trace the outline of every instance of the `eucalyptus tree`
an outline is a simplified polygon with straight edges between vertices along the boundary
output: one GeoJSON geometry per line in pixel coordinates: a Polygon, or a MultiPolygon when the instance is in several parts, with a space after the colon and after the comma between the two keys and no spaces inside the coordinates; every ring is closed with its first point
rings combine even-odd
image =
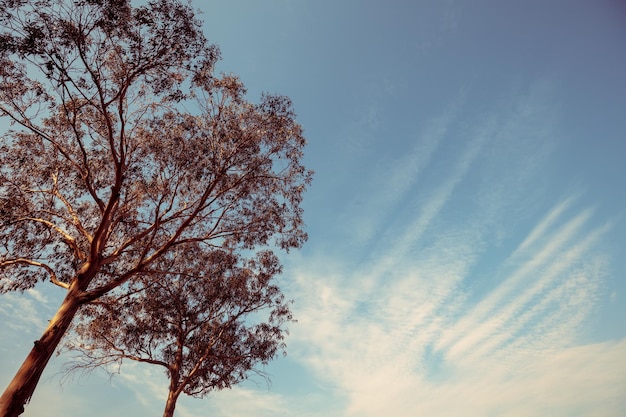
{"type": "Polygon", "coordinates": [[[3,131],[0,146],[0,292],[23,291],[38,285],[53,285],[65,292],[64,300],[0,398],[0,416],[17,416],[23,412],[49,360],[79,311],[91,304],[127,293],[140,281],[163,278],[151,273],[154,264],[188,247],[210,253],[216,249],[243,255],[259,250],[299,248],[306,239],[300,202],[312,175],[301,163],[305,141],[288,97],[264,94],[256,104],[245,99],[245,88],[236,76],[214,73],[220,50],[206,40],[191,7],[176,0],[152,0],[133,7],[128,0],[0,0],[0,120],[11,126],[3,131]]]}
{"type": "Polygon", "coordinates": [[[84,308],[67,344],[69,348],[78,352],[77,360],[70,365],[70,370],[85,370],[113,366],[115,371],[125,361],[134,361],[159,367],[165,371],[169,382],[163,417],[173,417],[177,400],[182,393],[200,398],[213,390],[228,388],[248,378],[251,372],[262,373],[257,365],[266,364],[284,349],[284,324],[292,319],[289,305],[273,279],[280,271],[280,265],[276,256],[269,251],[260,251],[255,258],[243,259],[235,253],[219,249],[208,251],[197,248],[186,248],[163,257],[153,266],[153,270],[134,281],[126,294],[106,296],[84,308]]]}

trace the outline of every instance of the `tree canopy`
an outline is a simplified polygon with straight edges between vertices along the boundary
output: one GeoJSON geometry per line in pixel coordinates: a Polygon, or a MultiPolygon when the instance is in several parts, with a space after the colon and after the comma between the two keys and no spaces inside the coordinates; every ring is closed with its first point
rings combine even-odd
{"type": "Polygon", "coordinates": [[[243,259],[235,253],[218,250],[208,251],[187,247],[185,251],[172,252],[158,261],[158,280],[152,274],[133,281],[128,290],[119,296],[108,295],[84,308],[80,314],[81,318],[67,344],[70,349],[79,352],[77,361],[69,366],[73,371],[120,365],[125,359],[162,367],[169,380],[169,393],[163,417],[172,417],[180,393],[200,397],[213,390],[228,388],[246,379],[250,372],[263,373],[255,366],[267,363],[284,348],[284,333],[283,324],[292,319],[289,307],[278,286],[272,283],[274,276],[280,272],[280,265],[275,255],[268,251],[261,251],[252,259],[243,259]]]}
{"type": "Polygon", "coordinates": [[[172,255],[191,248],[205,257],[216,251],[244,256],[259,248],[299,248],[306,239],[300,203],[313,174],[301,164],[305,141],[288,97],[264,94],[256,104],[245,99],[246,89],[235,75],[214,73],[220,50],[206,40],[191,7],[176,0],[155,0],[133,7],[128,0],[37,0],[0,0],[0,117],[11,122],[0,143],[0,292],[25,290],[47,280],[68,292],[55,316],[0,399],[0,413],[13,416],[21,413],[48,361],[79,309],[104,297],[119,297],[139,282],[163,280],[166,275],[157,272],[161,259],[167,259],[177,271],[186,258],[172,255]]]}

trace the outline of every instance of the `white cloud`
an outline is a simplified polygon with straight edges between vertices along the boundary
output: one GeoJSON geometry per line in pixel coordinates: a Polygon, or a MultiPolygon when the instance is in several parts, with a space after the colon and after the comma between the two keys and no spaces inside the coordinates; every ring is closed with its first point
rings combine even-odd
{"type": "MultiPolygon", "coordinates": [[[[528,295],[525,291],[500,300],[481,327],[481,315],[467,308],[466,302],[455,302],[455,298],[465,299],[458,274],[464,274],[464,269],[440,267],[434,274],[439,280],[428,280],[431,271],[422,271],[386,283],[362,295],[347,286],[329,284],[322,276],[302,273],[299,280],[303,293],[309,293],[306,306],[296,311],[300,322],[294,329],[290,340],[291,356],[305,362],[318,377],[345,395],[349,405],[342,415],[369,416],[393,415],[398,417],[420,415],[508,415],[521,417],[543,415],[551,409],[566,415],[594,416],[617,416],[626,379],[626,341],[585,346],[575,346],[576,331],[596,301],[593,295],[603,278],[604,264],[602,260],[594,260],[589,248],[597,236],[592,232],[581,244],[568,247],[569,253],[543,270],[548,280],[556,281],[547,290],[527,289],[536,300],[532,303],[522,302],[528,295]],[[458,340],[456,347],[438,351],[434,348],[441,339],[458,340]],[[479,326],[454,326],[464,315],[470,315],[470,322],[479,326]],[[576,254],[592,260],[582,263],[572,262],[576,254]],[[581,371],[579,362],[586,365],[581,371]],[[599,415],[592,412],[604,409],[599,415]]],[[[358,270],[345,281],[358,287],[358,270]]],[[[331,282],[340,282],[337,276],[331,282]]]]}
{"type": "Polygon", "coordinates": [[[37,301],[38,303],[43,304],[47,304],[48,302],[48,298],[44,295],[37,289],[33,288],[28,290],[25,293],[27,294],[37,301]]]}
{"type": "Polygon", "coordinates": [[[404,374],[389,375],[376,389],[354,398],[351,415],[366,416],[392,415],[401,417],[419,415],[443,415],[447,416],[490,415],[525,417],[556,414],[587,416],[617,416],[624,405],[623,394],[625,386],[623,375],[626,368],[623,358],[626,351],[626,341],[615,344],[603,344],[580,347],[526,358],[521,365],[512,369],[505,364],[501,364],[496,361],[482,361],[463,373],[454,375],[437,384],[404,374]]]}
{"type": "Polygon", "coordinates": [[[215,414],[224,417],[256,416],[261,417],[267,417],[279,415],[289,415],[289,409],[280,395],[274,394],[265,390],[253,390],[236,386],[231,389],[222,391],[211,396],[209,400],[212,408],[216,410],[215,414]]]}
{"type": "Polygon", "coordinates": [[[353,205],[348,208],[349,212],[346,219],[355,241],[359,243],[366,242],[374,237],[376,233],[380,232],[381,225],[389,211],[407,196],[411,189],[419,180],[421,173],[426,169],[435,153],[448,132],[449,126],[455,121],[458,104],[463,98],[458,98],[441,116],[436,118],[421,132],[417,135],[414,146],[396,159],[386,158],[382,154],[376,157],[377,162],[368,172],[361,182],[362,186],[356,191],[355,201],[367,203],[357,207],[353,205]]]}
{"type": "Polygon", "coordinates": [[[5,323],[8,328],[18,332],[29,332],[27,333],[43,332],[47,324],[41,314],[41,311],[37,309],[38,305],[37,298],[31,295],[39,293],[27,292],[24,294],[16,293],[2,294],[2,303],[0,306],[0,313],[6,317],[5,323]]]}
{"type": "MultiPolygon", "coordinates": [[[[289,342],[290,356],[304,363],[322,381],[343,395],[348,404],[340,416],[489,415],[524,417],[542,415],[595,416],[618,417],[624,409],[626,341],[580,346],[579,332],[599,302],[609,260],[598,249],[605,235],[612,230],[612,223],[598,226],[594,209],[575,205],[581,196],[557,197],[557,203],[538,212],[538,204],[517,192],[528,189],[544,148],[536,144],[546,140],[549,123],[542,120],[540,101],[546,86],[536,86],[519,103],[512,105],[506,118],[489,118],[470,134],[458,156],[439,178],[432,180],[419,196],[409,198],[415,183],[401,180],[397,188],[372,194],[371,198],[396,193],[388,203],[378,205],[402,215],[371,239],[372,252],[359,264],[339,259],[336,254],[319,255],[290,264],[290,274],[297,278],[290,295],[297,300],[295,315],[300,322],[293,327],[289,342]],[[498,161],[499,154],[490,150],[529,139],[506,155],[521,172],[499,174],[509,160],[498,161]],[[409,200],[417,209],[392,210],[400,202],[409,200]],[[510,210],[518,203],[532,211],[510,210]],[[462,213],[449,216],[452,205],[462,213]],[[539,117],[538,128],[526,128],[539,117]],[[495,229],[500,240],[494,242],[491,234],[495,229]],[[584,371],[580,371],[579,361],[585,361],[584,371]],[[513,155],[526,150],[530,155],[513,155]]],[[[375,227],[382,223],[382,213],[371,217],[375,227]]],[[[408,177],[415,167],[405,167],[408,177]]]]}
{"type": "MultiPolygon", "coordinates": [[[[600,301],[599,295],[607,270],[607,259],[595,250],[612,225],[595,225],[594,209],[575,207],[582,199],[579,195],[562,198],[538,215],[535,209],[521,221],[511,206],[534,207],[519,190],[528,188],[538,154],[520,155],[547,137],[545,124],[535,123],[543,89],[540,85],[497,117],[486,118],[468,133],[455,126],[460,109],[453,108],[430,126],[412,151],[394,161],[387,161],[374,169],[359,193],[374,202],[360,211],[350,212],[351,219],[346,224],[329,222],[329,227],[359,228],[345,244],[369,242],[374,249],[357,260],[326,253],[310,256],[290,254],[287,296],[295,299],[296,323],[288,340],[290,357],[304,365],[330,395],[287,395],[241,386],[211,395],[205,402],[181,397],[177,409],[178,416],[314,416],[405,417],[417,415],[526,417],[544,415],[619,417],[626,411],[626,340],[580,345],[579,331],[600,301]],[[429,175],[436,153],[448,144],[447,136],[467,134],[436,177],[429,175]],[[500,241],[493,243],[490,228],[497,230],[500,241]],[[399,213],[397,218],[389,220],[389,212],[399,213]],[[446,217],[450,210],[459,210],[454,216],[446,217]],[[518,233],[521,223],[528,233],[518,233]]],[[[147,414],[159,413],[165,401],[167,384],[161,370],[128,364],[112,384],[132,394],[147,414]]],[[[24,298],[7,297],[10,303],[0,306],[8,314],[20,309],[25,320],[36,320],[35,304],[46,302],[37,291],[24,298]]],[[[13,324],[29,328],[44,322],[19,323],[13,324]]],[[[50,402],[56,410],[62,406],[59,397],[50,402]]],[[[614,303],[618,295],[614,290],[609,299],[614,303]]]]}
{"type": "MultiPolygon", "coordinates": [[[[563,248],[566,242],[570,242],[575,234],[588,218],[588,213],[584,213],[571,220],[534,253],[500,285],[457,323],[452,331],[448,332],[449,336],[441,339],[437,345],[437,349],[448,349],[451,356],[467,355],[469,350],[481,341],[489,339],[489,345],[497,345],[497,341],[512,337],[516,333],[530,320],[537,315],[537,309],[541,313],[546,313],[546,309],[556,302],[562,301],[564,288],[571,285],[571,269],[607,228],[595,230],[571,248],[563,248]],[[461,337],[450,347],[451,337],[461,337]],[[551,294],[557,298],[551,300],[551,294]],[[497,333],[506,329],[506,333],[497,333]]],[[[589,284],[582,288],[591,294],[599,278],[585,283],[589,284]]],[[[485,345],[481,347],[485,352],[485,345]]]]}

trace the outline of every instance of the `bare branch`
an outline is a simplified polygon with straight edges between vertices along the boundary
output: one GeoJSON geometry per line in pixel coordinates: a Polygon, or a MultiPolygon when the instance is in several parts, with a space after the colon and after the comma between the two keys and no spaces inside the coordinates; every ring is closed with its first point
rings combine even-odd
{"type": "Polygon", "coordinates": [[[89,232],[85,229],[79,217],[70,203],[60,192],[58,186],[58,176],[55,174],[53,174],[53,180],[54,188],[53,192],[56,197],[64,204],[69,213],[71,217],[71,222],[87,240],[90,244],[92,242],[93,238],[89,232]]]}
{"type": "Polygon", "coordinates": [[[10,266],[11,265],[20,264],[38,267],[42,268],[46,270],[50,276],[50,281],[54,284],[65,289],[69,289],[69,284],[59,281],[53,269],[47,265],[43,263],[37,261],[21,258],[10,260],[0,262],[0,267],[10,266]]]}

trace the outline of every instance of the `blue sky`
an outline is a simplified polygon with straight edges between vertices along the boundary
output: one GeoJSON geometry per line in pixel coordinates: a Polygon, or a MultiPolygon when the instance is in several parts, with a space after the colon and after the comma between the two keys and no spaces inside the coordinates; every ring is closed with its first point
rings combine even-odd
{"type": "MultiPolygon", "coordinates": [[[[626,275],[626,5],[620,0],[470,0],[359,1],[355,0],[220,0],[194,3],[203,10],[207,37],[222,48],[221,70],[238,74],[248,87],[250,99],[267,90],[291,96],[309,142],[305,161],[317,174],[304,203],[310,240],[301,251],[284,256],[283,289],[293,299],[297,324],[291,325],[287,355],[268,366],[272,385],[258,379],[201,400],[180,398],[177,416],[338,417],[488,416],[619,417],[626,414],[626,275]]],[[[159,370],[129,364],[113,379],[102,373],[59,381],[63,356],[54,358],[24,416],[160,416],[165,399],[166,380],[159,370]]],[[[0,384],[4,387],[54,311],[61,295],[56,288],[41,286],[27,293],[1,296],[0,309],[0,384]]]]}

